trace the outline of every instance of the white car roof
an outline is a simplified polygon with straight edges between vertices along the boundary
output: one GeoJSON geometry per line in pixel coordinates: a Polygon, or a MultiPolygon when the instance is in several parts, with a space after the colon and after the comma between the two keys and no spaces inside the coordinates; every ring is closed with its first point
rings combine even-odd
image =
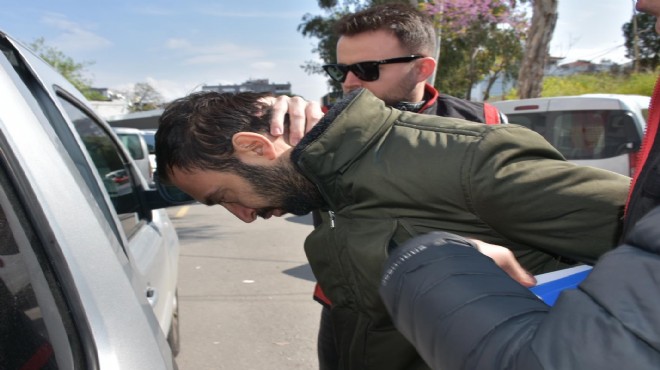
{"type": "Polygon", "coordinates": [[[583,94],[585,95],[565,96],[502,101],[492,102],[493,105],[506,114],[514,114],[520,112],[554,111],[571,110],[627,110],[639,113],[642,109],[647,109],[650,104],[650,97],[639,95],[611,94],[583,94]]]}

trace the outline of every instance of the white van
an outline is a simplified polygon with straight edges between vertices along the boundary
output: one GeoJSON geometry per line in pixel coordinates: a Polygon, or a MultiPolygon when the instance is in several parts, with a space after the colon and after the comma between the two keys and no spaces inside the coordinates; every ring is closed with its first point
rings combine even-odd
{"type": "Polygon", "coordinates": [[[509,123],[523,125],[541,134],[571,162],[605,169],[630,176],[634,173],[637,154],[646,126],[650,97],[637,95],[607,94],[585,94],[585,95],[501,101],[490,103],[507,115],[509,123]]]}
{"type": "Polygon", "coordinates": [[[140,129],[141,133],[143,137],[146,142],[149,154],[149,162],[150,160],[152,178],[153,178],[153,174],[156,170],[157,164],[156,166],[155,145],[155,139],[156,129],[140,129]]]}
{"type": "Polygon", "coordinates": [[[150,158],[148,145],[142,134],[141,130],[133,128],[119,127],[112,127],[113,130],[136,163],[141,173],[145,178],[149,184],[153,184],[153,170],[150,158]]]}

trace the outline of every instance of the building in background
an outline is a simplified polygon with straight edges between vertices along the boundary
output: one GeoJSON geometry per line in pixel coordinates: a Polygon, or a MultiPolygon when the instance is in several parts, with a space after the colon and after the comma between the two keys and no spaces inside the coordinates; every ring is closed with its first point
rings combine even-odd
{"type": "Polygon", "coordinates": [[[202,85],[202,91],[210,91],[235,93],[242,92],[259,92],[257,93],[266,92],[271,93],[274,95],[292,95],[290,83],[270,83],[268,79],[252,79],[254,80],[249,80],[241,84],[227,85],[202,85]]]}
{"type": "Polygon", "coordinates": [[[100,117],[107,120],[108,118],[129,113],[129,103],[124,95],[108,88],[96,88],[92,87],[90,89],[106,99],[104,100],[90,100],[89,103],[100,117]]]}

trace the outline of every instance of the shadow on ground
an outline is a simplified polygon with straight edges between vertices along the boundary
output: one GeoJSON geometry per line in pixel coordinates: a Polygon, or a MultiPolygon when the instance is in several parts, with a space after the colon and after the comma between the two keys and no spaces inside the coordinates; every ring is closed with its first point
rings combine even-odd
{"type": "Polygon", "coordinates": [[[316,282],[316,280],[309,264],[306,264],[291,268],[283,271],[283,273],[297,278],[306,280],[316,282]]]}

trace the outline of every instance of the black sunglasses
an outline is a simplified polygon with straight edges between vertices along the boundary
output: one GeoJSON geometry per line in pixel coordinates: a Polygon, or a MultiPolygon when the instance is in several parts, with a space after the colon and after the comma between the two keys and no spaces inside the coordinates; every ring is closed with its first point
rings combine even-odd
{"type": "Polygon", "coordinates": [[[341,83],[345,81],[349,71],[354,73],[361,81],[376,81],[379,77],[379,66],[383,64],[405,63],[425,57],[421,55],[412,55],[408,56],[387,59],[376,61],[366,61],[348,65],[344,64],[329,64],[323,65],[323,68],[330,77],[334,80],[341,83]]]}

